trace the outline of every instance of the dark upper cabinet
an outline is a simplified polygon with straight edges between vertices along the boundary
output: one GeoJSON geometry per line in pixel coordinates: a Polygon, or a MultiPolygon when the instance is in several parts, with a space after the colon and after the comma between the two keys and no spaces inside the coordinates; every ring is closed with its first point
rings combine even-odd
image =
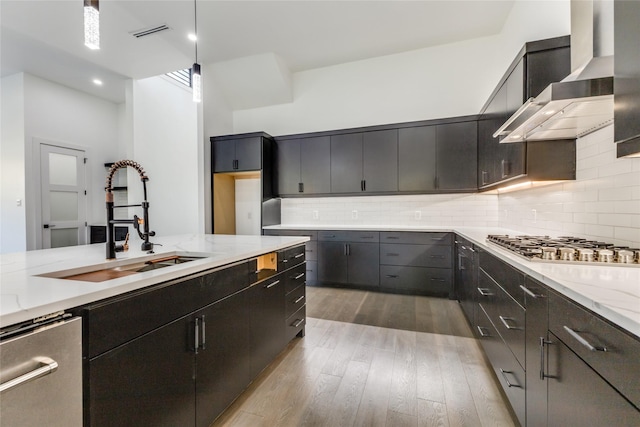
{"type": "Polygon", "coordinates": [[[363,191],[362,185],[363,167],[363,137],[362,133],[354,133],[350,134],[335,135],[331,136],[331,193],[354,193],[363,191]]]}
{"type": "MultiPolygon", "coordinates": [[[[571,171],[551,172],[545,170],[539,171],[527,164],[528,156],[532,154],[538,157],[541,151],[546,151],[546,145],[533,142],[500,143],[500,137],[492,137],[496,130],[530,98],[536,96],[551,83],[560,81],[570,73],[570,57],[569,36],[527,43],[525,45],[501,80],[483,109],[478,124],[478,185],[481,190],[495,188],[498,184],[528,175],[534,179],[571,179],[571,171]]],[[[566,164],[575,163],[575,158],[571,159],[571,149],[563,150],[570,154],[561,160],[566,164]]],[[[560,144],[567,145],[564,140],[560,144]]]]}
{"type": "Polygon", "coordinates": [[[399,191],[414,192],[427,192],[434,191],[436,187],[436,126],[420,126],[418,127],[400,128],[398,131],[398,169],[399,173],[398,182],[398,187],[399,191]]]}
{"type": "Polygon", "coordinates": [[[212,153],[213,161],[213,172],[257,171],[262,169],[262,137],[256,136],[254,137],[229,139],[223,138],[211,138],[213,145],[212,153]]]}
{"type": "Polygon", "coordinates": [[[640,108],[640,51],[638,47],[638,40],[640,36],[640,27],[637,20],[640,15],[640,2],[634,1],[614,1],[614,89],[614,132],[618,157],[640,154],[640,108]]]}
{"type": "Polygon", "coordinates": [[[315,137],[277,140],[277,173],[278,191],[280,195],[297,195],[327,194],[331,193],[330,137],[315,137]]]}
{"type": "Polygon", "coordinates": [[[475,191],[477,187],[477,121],[468,121],[470,122],[451,123],[436,126],[437,146],[436,155],[437,177],[437,188],[442,191],[449,190],[464,190],[475,191]]]}
{"type": "Polygon", "coordinates": [[[398,130],[393,129],[389,130],[366,132],[363,135],[363,190],[367,192],[394,192],[398,191],[398,130]]]}

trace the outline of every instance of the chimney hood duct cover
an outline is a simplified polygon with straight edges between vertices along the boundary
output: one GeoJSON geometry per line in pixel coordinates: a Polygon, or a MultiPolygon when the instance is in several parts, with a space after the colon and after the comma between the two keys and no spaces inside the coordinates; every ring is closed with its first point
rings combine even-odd
{"type": "Polygon", "coordinates": [[[606,38],[613,34],[613,2],[604,0],[571,0],[571,25],[572,73],[560,82],[551,84],[536,97],[528,100],[494,133],[494,137],[501,137],[501,143],[541,140],[570,139],[579,138],[613,123],[614,111],[613,88],[613,43],[606,38]],[[592,58],[585,64],[575,64],[574,61],[584,58],[592,58]]]}

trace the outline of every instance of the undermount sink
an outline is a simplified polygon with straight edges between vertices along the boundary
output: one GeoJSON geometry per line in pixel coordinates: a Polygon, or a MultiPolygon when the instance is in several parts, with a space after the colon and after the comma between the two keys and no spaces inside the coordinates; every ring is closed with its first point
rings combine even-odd
{"type": "Polygon", "coordinates": [[[53,277],[68,280],[72,280],[90,282],[101,282],[131,275],[173,266],[204,258],[200,256],[174,255],[168,256],[164,256],[144,261],[136,261],[126,264],[108,268],[103,268],[82,272],[72,271],[74,270],[55,272],[41,275],[47,277],[53,277]]]}

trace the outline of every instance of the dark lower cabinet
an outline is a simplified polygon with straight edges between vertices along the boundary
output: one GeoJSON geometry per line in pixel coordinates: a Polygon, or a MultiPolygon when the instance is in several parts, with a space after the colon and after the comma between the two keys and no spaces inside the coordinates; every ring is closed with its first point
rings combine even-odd
{"type": "Polygon", "coordinates": [[[250,315],[248,292],[244,291],[216,303],[196,313],[196,317],[205,333],[206,340],[201,343],[195,359],[196,384],[196,427],[208,427],[215,418],[224,411],[252,380],[250,368],[250,330],[249,323],[245,321],[250,315]]]}
{"type": "Polygon", "coordinates": [[[278,354],[284,346],[285,337],[283,327],[283,320],[285,316],[285,272],[252,286],[249,290],[249,295],[251,342],[250,352],[251,356],[250,365],[251,378],[255,378],[278,354]]]}
{"type": "Polygon", "coordinates": [[[333,284],[348,284],[360,287],[375,288],[379,287],[379,245],[375,243],[347,242],[335,242],[319,241],[318,246],[318,281],[333,284]]]}
{"type": "Polygon", "coordinates": [[[346,253],[346,243],[342,242],[318,242],[318,281],[339,284],[344,284],[348,283],[348,261],[346,253]]]}
{"type": "MultiPolygon", "coordinates": [[[[455,276],[455,287],[459,302],[464,313],[471,325],[476,325],[476,311],[477,303],[476,299],[477,277],[477,263],[476,250],[471,242],[456,235],[455,242],[456,257],[455,276]]],[[[477,330],[473,332],[477,335],[477,330]]]]}
{"type": "Polygon", "coordinates": [[[88,391],[85,387],[85,398],[88,404],[85,408],[85,424],[92,427],[131,426],[156,426],[160,427],[185,426],[193,425],[196,416],[194,365],[194,342],[190,340],[194,319],[190,314],[154,331],[88,361],[88,391]]]}
{"type": "MultiPolygon", "coordinates": [[[[550,332],[550,339],[553,344],[548,345],[548,400],[548,426],[640,426],[640,412],[574,353],[554,334],[550,332]]],[[[637,372],[628,374],[637,376],[637,372]]]]}

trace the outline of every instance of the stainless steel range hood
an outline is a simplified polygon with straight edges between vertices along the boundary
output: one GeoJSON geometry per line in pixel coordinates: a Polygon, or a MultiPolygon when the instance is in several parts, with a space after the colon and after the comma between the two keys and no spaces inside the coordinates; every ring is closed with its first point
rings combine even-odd
{"type": "Polygon", "coordinates": [[[493,136],[501,138],[500,143],[520,142],[526,140],[554,140],[579,138],[613,123],[614,111],[613,88],[613,0],[571,0],[571,57],[572,73],[560,82],[551,84],[536,97],[530,99],[497,130],[493,136]]]}

